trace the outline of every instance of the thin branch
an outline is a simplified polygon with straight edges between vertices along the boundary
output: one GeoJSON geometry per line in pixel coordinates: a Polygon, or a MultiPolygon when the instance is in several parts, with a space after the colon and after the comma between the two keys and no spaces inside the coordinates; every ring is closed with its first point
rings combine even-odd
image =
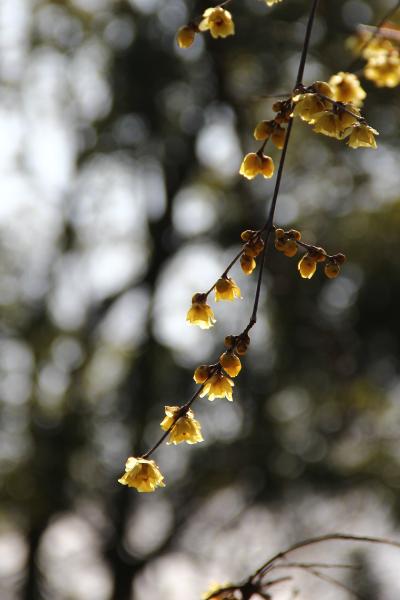
{"type": "Polygon", "coordinates": [[[290,554],[300,549],[321,543],[331,541],[347,541],[389,545],[400,549],[400,542],[383,538],[361,536],[339,533],[334,533],[308,539],[293,545],[284,551],[276,554],[266,562],[250,576],[249,580],[254,581],[262,575],[271,570],[271,569],[277,561],[285,558],[290,554]]]}
{"type": "Polygon", "coordinates": [[[305,65],[307,57],[309,45],[310,40],[315,17],[316,11],[318,4],[319,0],[314,0],[309,17],[301,56],[300,61],[296,82],[296,87],[302,83],[304,72],[305,65]]]}
{"type": "Polygon", "coordinates": [[[180,409],[174,417],[174,419],[169,428],[163,433],[159,439],[146,453],[141,456],[141,458],[147,459],[163,442],[168,436],[176,425],[179,419],[186,414],[190,407],[193,403],[198,397],[204,388],[207,382],[211,377],[218,369],[218,365],[214,365],[214,368],[210,370],[209,376],[195,393],[180,409]]]}
{"type": "Polygon", "coordinates": [[[293,568],[313,568],[336,569],[346,569],[357,570],[361,568],[357,565],[338,563],[313,563],[305,562],[307,563],[293,562],[286,562],[281,564],[275,565],[270,569],[270,571],[278,569],[293,568]]]}

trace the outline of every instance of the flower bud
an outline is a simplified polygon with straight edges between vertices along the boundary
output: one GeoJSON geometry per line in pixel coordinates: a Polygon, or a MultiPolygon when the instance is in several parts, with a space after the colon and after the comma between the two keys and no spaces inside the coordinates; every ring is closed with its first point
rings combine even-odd
{"type": "Polygon", "coordinates": [[[241,369],[241,364],[240,360],[236,355],[231,352],[225,352],[220,356],[219,361],[224,370],[232,377],[237,376],[241,369]]]}
{"type": "Polygon", "coordinates": [[[241,267],[243,271],[246,275],[250,275],[254,270],[256,267],[256,262],[253,257],[250,256],[246,254],[242,254],[240,261],[241,267]]]}
{"type": "Polygon", "coordinates": [[[209,365],[202,365],[198,367],[197,367],[194,373],[193,379],[194,379],[196,383],[201,384],[203,384],[210,376],[212,371],[212,367],[209,365]]]}
{"type": "Polygon", "coordinates": [[[178,44],[180,48],[189,48],[193,44],[195,37],[196,32],[193,26],[189,25],[185,25],[178,30],[176,38],[178,44]]]}

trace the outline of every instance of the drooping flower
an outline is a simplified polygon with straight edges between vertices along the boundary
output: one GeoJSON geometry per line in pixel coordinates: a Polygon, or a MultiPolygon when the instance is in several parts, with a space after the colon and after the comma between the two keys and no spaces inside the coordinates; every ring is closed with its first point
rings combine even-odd
{"type": "Polygon", "coordinates": [[[245,253],[241,255],[240,262],[240,263],[242,270],[246,275],[250,275],[254,270],[256,267],[256,262],[254,258],[245,253]]]}
{"type": "MultiPolygon", "coordinates": [[[[189,408],[186,413],[178,418],[169,434],[169,438],[167,444],[178,444],[182,442],[193,444],[204,441],[202,436],[200,423],[194,418],[194,412],[189,408]]],[[[181,410],[181,407],[175,406],[165,406],[165,417],[161,423],[161,427],[165,432],[171,427],[177,417],[177,413],[181,410]]]]}
{"type": "Polygon", "coordinates": [[[214,314],[210,306],[206,302],[207,298],[205,294],[197,293],[192,298],[192,305],[187,314],[186,320],[188,324],[196,325],[203,329],[208,329],[212,327],[216,321],[214,314]]]}
{"type": "Polygon", "coordinates": [[[279,149],[283,149],[285,141],[286,133],[286,129],[278,125],[273,132],[271,136],[271,140],[274,145],[279,149]]]}
{"type": "Polygon", "coordinates": [[[310,279],[314,274],[316,270],[317,265],[317,261],[307,253],[300,259],[298,265],[298,269],[302,278],[310,279]]]}
{"type": "Polygon", "coordinates": [[[361,86],[359,79],[354,73],[339,72],[330,78],[329,84],[333,91],[334,95],[334,100],[346,103],[351,103],[356,106],[361,106],[366,96],[366,92],[361,86]]]}
{"type": "Polygon", "coordinates": [[[223,37],[224,38],[235,33],[234,24],[231,13],[220,6],[208,8],[203,14],[203,18],[199,25],[199,31],[205,31],[209,30],[213,38],[223,37]]]}
{"type": "Polygon", "coordinates": [[[215,300],[218,301],[223,300],[232,301],[236,298],[241,298],[241,293],[240,289],[236,283],[232,278],[226,276],[220,278],[217,282],[215,286],[215,300]]]}
{"type": "Polygon", "coordinates": [[[189,48],[193,43],[195,39],[196,31],[195,27],[189,24],[181,27],[178,31],[176,37],[177,42],[180,48],[189,48]]]}
{"type": "Polygon", "coordinates": [[[333,91],[331,87],[328,82],[322,81],[316,81],[310,86],[312,90],[321,95],[333,99],[334,95],[333,91]]]}
{"type": "Polygon", "coordinates": [[[259,152],[257,153],[248,153],[244,158],[241,165],[239,173],[248,179],[252,179],[261,174],[265,178],[272,178],[274,171],[274,164],[272,158],[263,154],[259,152]]]}
{"type": "Polygon", "coordinates": [[[211,401],[217,398],[226,398],[230,401],[234,400],[233,399],[232,394],[232,388],[234,385],[233,381],[228,377],[219,372],[216,372],[205,382],[204,387],[200,394],[200,398],[208,395],[208,399],[211,401]]]}
{"type": "Polygon", "coordinates": [[[239,373],[242,367],[240,359],[232,352],[227,351],[229,352],[225,352],[220,356],[219,361],[225,372],[232,377],[236,377],[239,373]]]}
{"type": "Polygon", "coordinates": [[[125,472],[118,481],[120,484],[135,488],[140,492],[153,492],[158,487],[165,487],[164,478],[155,462],[153,460],[149,460],[142,458],[128,457],[125,468],[125,472]]]}
{"type": "Polygon", "coordinates": [[[377,145],[374,136],[379,134],[376,130],[366,124],[359,124],[354,126],[351,132],[351,134],[347,143],[349,147],[353,148],[357,148],[361,147],[370,148],[376,149],[377,145]]]}
{"type": "Polygon", "coordinates": [[[364,69],[364,73],[366,78],[373,81],[377,87],[396,87],[400,82],[400,52],[395,50],[387,53],[376,54],[370,57],[364,69]]]}
{"type": "Polygon", "coordinates": [[[296,102],[293,112],[293,116],[298,116],[303,120],[311,124],[315,123],[315,117],[331,106],[328,102],[318,97],[318,95],[313,93],[309,93],[305,94],[302,94],[293,98],[296,102]]]}
{"type": "Polygon", "coordinates": [[[275,122],[274,120],[265,120],[258,123],[254,131],[254,138],[258,141],[263,141],[269,139],[270,135],[274,132],[275,122]]]}
{"type": "Polygon", "coordinates": [[[326,111],[315,116],[314,131],[330,137],[333,137],[340,140],[350,134],[352,126],[356,125],[359,121],[359,110],[352,105],[347,105],[347,107],[339,107],[334,111],[326,111]]]}

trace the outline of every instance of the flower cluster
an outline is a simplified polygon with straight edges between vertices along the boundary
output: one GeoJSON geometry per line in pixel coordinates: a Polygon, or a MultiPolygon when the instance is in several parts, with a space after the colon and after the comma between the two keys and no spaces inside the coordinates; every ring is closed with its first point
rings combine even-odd
{"type": "Polygon", "coordinates": [[[280,150],[284,147],[286,131],[282,125],[286,124],[290,121],[292,109],[291,99],[277,102],[272,107],[276,114],[274,119],[264,120],[258,123],[254,131],[254,138],[258,141],[262,141],[263,143],[260,149],[256,152],[252,152],[245,155],[240,167],[239,173],[248,179],[252,179],[260,174],[265,178],[271,178],[274,173],[274,163],[271,157],[264,154],[264,148],[269,139],[280,150]]]}
{"type": "Polygon", "coordinates": [[[341,265],[345,262],[346,258],[344,254],[340,253],[333,255],[328,255],[326,251],[322,248],[307,244],[301,241],[301,233],[293,229],[286,231],[278,227],[275,231],[275,248],[286,256],[291,257],[295,256],[298,250],[298,246],[305,248],[306,252],[299,261],[298,268],[301,277],[305,279],[310,279],[316,271],[318,262],[324,262],[324,272],[327,277],[331,279],[335,278],[339,275],[341,265]]]}
{"type": "Polygon", "coordinates": [[[254,270],[256,266],[256,258],[260,255],[264,248],[264,242],[261,236],[261,231],[246,230],[241,233],[241,239],[245,242],[240,260],[242,270],[246,275],[250,275],[254,270]]]}
{"type": "MultiPolygon", "coordinates": [[[[188,324],[199,326],[202,329],[209,329],[215,324],[216,320],[212,309],[207,303],[208,293],[196,293],[192,298],[192,303],[187,315],[186,320],[188,324]]],[[[237,298],[241,299],[241,292],[239,287],[232,278],[224,274],[217,281],[212,288],[215,292],[215,299],[217,302],[223,300],[228,301],[232,301],[237,298]]]]}
{"type": "Polygon", "coordinates": [[[209,31],[211,35],[214,39],[219,38],[223,38],[235,34],[235,27],[231,13],[220,6],[215,7],[211,7],[205,10],[199,23],[197,24],[193,22],[183,26],[178,30],[176,37],[177,42],[180,48],[189,48],[193,43],[195,39],[196,33],[209,31]]]}
{"type": "Polygon", "coordinates": [[[293,116],[298,116],[304,121],[313,126],[313,130],[318,133],[341,140],[348,138],[347,145],[352,148],[365,147],[376,148],[375,136],[379,133],[367,124],[366,120],[361,115],[359,106],[366,94],[362,88],[356,76],[349,73],[340,72],[332,77],[329,83],[317,81],[307,88],[300,86],[293,98],[294,105],[293,116]],[[346,102],[337,98],[348,98],[346,102]]]}
{"type": "Polygon", "coordinates": [[[224,343],[227,350],[220,355],[219,362],[215,365],[201,365],[195,369],[193,378],[196,383],[203,386],[200,392],[200,397],[208,396],[210,402],[216,398],[226,398],[231,402],[233,399],[232,390],[234,383],[231,378],[236,377],[240,372],[242,367],[240,359],[238,355],[242,355],[246,353],[250,343],[250,339],[248,333],[244,332],[237,336],[226,336],[224,343]]]}
{"type": "Polygon", "coordinates": [[[364,28],[360,29],[355,36],[352,36],[348,41],[348,45],[357,55],[361,55],[367,62],[364,68],[364,74],[366,78],[374,82],[376,86],[393,88],[400,84],[400,39],[398,29],[389,23],[385,23],[384,27],[370,31],[364,28]]]}

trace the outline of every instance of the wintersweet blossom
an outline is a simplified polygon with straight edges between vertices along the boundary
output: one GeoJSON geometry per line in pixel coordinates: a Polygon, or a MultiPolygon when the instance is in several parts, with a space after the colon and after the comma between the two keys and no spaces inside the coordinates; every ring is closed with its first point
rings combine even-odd
{"type": "Polygon", "coordinates": [[[203,14],[203,18],[199,25],[199,31],[205,31],[209,30],[213,38],[223,37],[224,38],[235,33],[234,24],[231,13],[220,6],[212,8],[208,8],[203,14]]]}
{"type": "Polygon", "coordinates": [[[192,298],[192,305],[187,314],[186,320],[188,324],[195,325],[199,326],[202,329],[208,329],[212,327],[216,321],[214,314],[210,306],[206,302],[207,298],[205,294],[197,293],[192,298]]]}
{"type": "Polygon", "coordinates": [[[299,95],[294,98],[295,104],[293,112],[293,116],[299,117],[304,121],[308,122],[309,124],[313,124],[315,121],[315,116],[322,112],[332,105],[327,101],[317,96],[319,95],[312,93],[308,93],[299,95]]]}
{"type": "Polygon", "coordinates": [[[236,298],[241,298],[241,293],[240,289],[236,283],[232,278],[226,276],[220,278],[217,282],[215,286],[215,300],[218,301],[223,300],[232,301],[236,298]]]}
{"type": "Polygon", "coordinates": [[[253,272],[256,267],[256,262],[254,258],[245,253],[240,257],[240,263],[242,270],[246,275],[250,275],[253,272]]]}
{"type": "Polygon", "coordinates": [[[239,373],[242,367],[240,360],[233,352],[229,351],[225,352],[220,356],[219,361],[225,372],[232,377],[236,377],[239,373]]]}
{"type": "Polygon", "coordinates": [[[366,124],[360,124],[352,128],[351,134],[347,143],[349,147],[353,148],[357,148],[361,147],[377,149],[377,145],[374,136],[379,134],[376,130],[366,124]]]}
{"type": "Polygon", "coordinates": [[[364,73],[366,78],[373,81],[377,87],[390,87],[388,88],[396,87],[400,82],[400,53],[395,50],[391,52],[378,54],[370,57],[364,69],[364,73]]]}
{"type": "Polygon", "coordinates": [[[196,31],[194,27],[190,25],[185,25],[180,28],[177,33],[176,38],[178,44],[180,48],[189,48],[193,43],[195,39],[196,31]]]}
{"type": "Polygon", "coordinates": [[[301,277],[305,279],[309,279],[313,276],[316,271],[317,265],[317,261],[307,253],[300,259],[298,265],[298,269],[301,277]]]}
{"type": "Polygon", "coordinates": [[[239,173],[248,179],[252,179],[261,174],[265,178],[272,178],[274,171],[274,164],[272,158],[263,154],[259,152],[257,153],[248,153],[244,158],[241,165],[239,173]]]}
{"type": "Polygon", "coordinates": [[[357,106],[361,106],[362,103],[366,96],[366,92],[361,86],[359,79],[354,73],[339,72],[330,78],[329,84],[333,91],[334,95],[334,100],[346,103],[351,103],[357,106]]]}
{"type": "Polygon", "coordinates": [[[177,418],[177,414],[181,409],[181,407],[175,406],[165,406],[165,417],[160,425],[163,430],[168,431],[174,422],[176,423],[169,434],[169,438],[167,444],[178,444],[182,442],[193,444],[204,441],[202,436],[200,423],[194,418],[194,412],[189,408],[185,414],[177,418]]]}
{"type": "Polygon", "coordinates": [[[208,395],[208,399],[211,401],[217,398],[226,398],[230,401],[234,400],[233,399],[232,394],[232,388],[234,385],[233,381],[228,377],[219,372],[215,372],[205,383],[203,389],[200,394],[200,398],[208,395]]]}
{"type": "Polygon", "coordinates": [[[155,462],[153,460],[149,460],[142,458],[128,457],[125,467],[125,472],[118,481],[120,484],[135,488],[140,492],[153,492],[158,487],[165,487],[164,478],[155,462]]]}

